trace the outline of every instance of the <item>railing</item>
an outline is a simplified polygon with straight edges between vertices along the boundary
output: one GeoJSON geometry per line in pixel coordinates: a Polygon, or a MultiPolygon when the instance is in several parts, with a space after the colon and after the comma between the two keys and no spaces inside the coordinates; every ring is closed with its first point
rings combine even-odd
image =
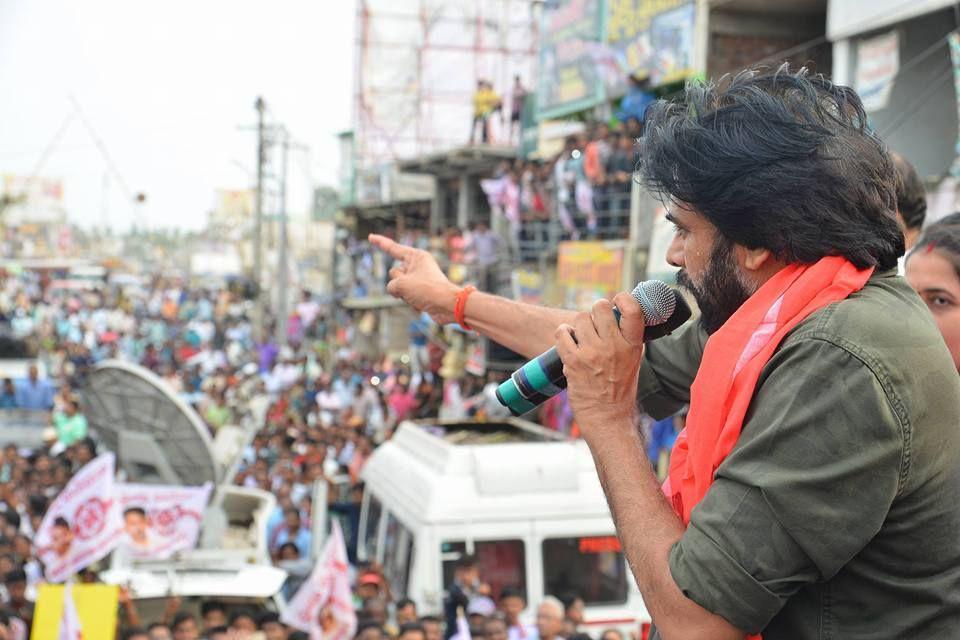
{"type": "Polygon", "coordinates": [[[558,195],[554,187],[547,190],[550,212],[549,219],[525,219],[514,229],[507,225],[505,231],[513,262],[527,265],[539,263],[545,256],[552,258],[556,253],[559,242],[570,240],[626,240],[630,230],[630,183],[623,185],[611,185],[593,189],[591,193],[581,193],[580,198],[558,195]]]}
{"type": "MultiPolygon", "coordinates": [[[[508,293],[510,289],[510,271],[516,267],[541,268],[555,260],[559,243],[570,240],[626,240],[630,234],[631,182],[594,187],[560,194],[552,184],[542,190],[547,209],[536,214],[521,210],[519,222],[510,222],[502,210],[495,207],[492,215],[493,225],[501,237],[502,245],[500,254],[492,265],[483,267],[473,262],[461,261],[470,251],[458,250],[458,262],[452,263],[443,242],[433,241],[433,254],[443,270],[492,292],[508,293]]],[[[340,269],[345,269],[364,296],[383,295],[389,261],[361,243],[350,256],[342,256],[340,269]]],[[[422,241],[421,246],[425,248],[429,244],[422,241]]]]}

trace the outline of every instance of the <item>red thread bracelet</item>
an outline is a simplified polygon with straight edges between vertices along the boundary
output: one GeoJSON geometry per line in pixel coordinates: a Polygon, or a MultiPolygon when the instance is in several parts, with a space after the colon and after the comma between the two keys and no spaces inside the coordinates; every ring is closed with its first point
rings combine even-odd
{"type": "Polygon", "coordinates": [[[460,290],[457,294],[454,307],[454,317],[457,323],[465,330],[469,331],[473,328],[465,321],[465,308],[467,299],[472,292],[476,291],[476,287],[472,285],[468,285],[460,290]]]}

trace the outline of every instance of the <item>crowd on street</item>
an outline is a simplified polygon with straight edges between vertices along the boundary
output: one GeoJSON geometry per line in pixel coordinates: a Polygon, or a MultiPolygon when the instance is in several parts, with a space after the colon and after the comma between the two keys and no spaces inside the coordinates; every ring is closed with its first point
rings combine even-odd
{"type": "MultiPolygon", "coordinates": [[[[86,378],[95,364],[112,359],[138,364],[154,373],[198,412],[212,436],[225,425],[239,425],[256,431],[251,444],[244,453],[234,482],[274,493],[278,505],[267,526],[268,546],[273,562],[292,571],[283,593],[290,598],[309,571],[311,547],[312,484],[322,478],[330,487],[328,509],[342,521],[350,560],[354,563],[360,631],[365,639],[393,637],[436,639],[441,620],[408,614],[412,603],[394,602],[379,566],[356,562],[358,521],[363,489],[361,470],[376,446],[388,439],[401,420],[426,418],[493,419],[507,415],[492,395],[498,377],[465,372],[461,357],[452,355],[459,339],[424,316],[409,323],[409,351],[396,357],[358,351],[365,320],[339,316],[335,328],[330,308],[305,293],[288,318],[287,345],[278,346],[271,331],[263,342],[254,341],[250,303],[230,288],[189,288],[178,280],[155,279],[143,287],[111,287],[50,297],[38,275],[27,272],[6,277],[0,285],[0,325],[5,329],[4,344],[17,355],[37,354],[23,379],[4,379],[0,408],[44,416],[43,445],[33,448],[7,444],[0,465],[0,571],[6,628],[16,637],[31,626],[36,591],[44,575],[31,540],[49,504],[80,467],[94,458],[101,448],[84,414],[82,396],[86,378]]],[[[175,639],[237,637],[220,635],[223,627],[237,631],[260,629],[270,639],[288,637],[273,612],[239,610],[212,602],[204,603],[202,617],[195,617],[173,598],[161,620],[143,620],[130,593],[122,593],[120,622],[126,638],[175,639]]],[[[477,636],[497,635],[509,617],[500,618],[493,601],[464,601],[477,636]]],[[[482,247],[482,242],[461,243],[450,236],[443,247],[456,257],[482,247]]],[[[80,581],[97,581],[98,565],[80,574],[80,581]]]]}

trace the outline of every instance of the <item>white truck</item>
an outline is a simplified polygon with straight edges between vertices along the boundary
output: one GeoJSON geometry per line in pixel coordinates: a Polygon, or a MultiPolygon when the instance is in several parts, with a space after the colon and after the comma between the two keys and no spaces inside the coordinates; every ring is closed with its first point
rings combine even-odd
{"type": "Polygon", "coordinates": [[[381,563],[394,595],[412,598],[422,613],[441,613],[445,587],[451,583],[456,562],[465,554],[476,555],[481,579],[490,585],[495,598],[505,586],[520,588],[526,595],[525,621],[532,624],[537,606],[544,596],[575,594],[585,601],[585,631],[595,635],[613,626],[640,636],[651,621],[623,555],[589,450],[582,441],[571,441],[537,425],[513,417],[501,423],[444,423],[433,421],[404,422],[394,437],[375,451],[364,469],[365,495],[361,511],[358,557],[381,563]]]}

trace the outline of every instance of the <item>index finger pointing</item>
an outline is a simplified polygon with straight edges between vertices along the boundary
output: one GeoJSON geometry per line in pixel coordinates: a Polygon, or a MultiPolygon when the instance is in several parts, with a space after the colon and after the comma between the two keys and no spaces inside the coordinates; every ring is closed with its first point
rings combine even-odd
{"type": "Polygon", "coordinates": [[[402,260],[409,256],[413,250],[412,248],[398,243],[384,236],[377,234],[370,234],[367,239],[374,245],[395,259],[402,260]]]}

